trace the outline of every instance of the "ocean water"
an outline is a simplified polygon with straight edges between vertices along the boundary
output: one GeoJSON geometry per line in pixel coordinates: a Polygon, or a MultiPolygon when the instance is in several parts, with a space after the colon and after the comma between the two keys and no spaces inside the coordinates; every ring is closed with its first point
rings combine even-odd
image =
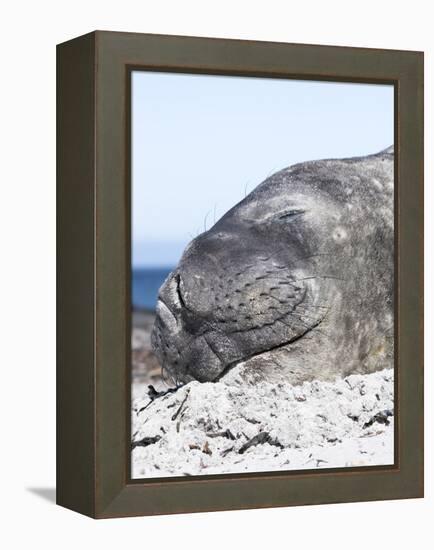
{"type": "Polygon", "coordinates": [[[172,270],[174,267],[161,268],[155,267],[157,268],[133,268],[132,273],[132,302],[133,308],[137,308],[153,310],[155,309],[159,288],[172,270]]]}

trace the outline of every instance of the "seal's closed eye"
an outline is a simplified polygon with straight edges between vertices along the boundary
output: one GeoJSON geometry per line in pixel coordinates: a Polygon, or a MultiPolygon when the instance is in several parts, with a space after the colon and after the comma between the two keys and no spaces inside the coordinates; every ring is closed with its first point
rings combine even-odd
{"type": "Polygon", "coordinates": [[[306,211],[302,209],[292,209],[294,210],[290,210],[280,215],[279,215],[278,219],[280,220],[284,219],[293,218],[300,215],[304,214],[306,211]]]}

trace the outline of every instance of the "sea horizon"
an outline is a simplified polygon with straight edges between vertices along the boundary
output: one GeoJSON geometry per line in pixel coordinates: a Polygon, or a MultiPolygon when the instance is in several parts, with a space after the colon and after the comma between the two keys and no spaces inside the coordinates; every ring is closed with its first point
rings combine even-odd
{"type": "Polygon", "coordinates": [[[155,311],[158,294],[159,289],[175,266],[132,266],[132,284],[131,288],[132,292],[132,305],[133,309],[142,309],[155,311]]]}

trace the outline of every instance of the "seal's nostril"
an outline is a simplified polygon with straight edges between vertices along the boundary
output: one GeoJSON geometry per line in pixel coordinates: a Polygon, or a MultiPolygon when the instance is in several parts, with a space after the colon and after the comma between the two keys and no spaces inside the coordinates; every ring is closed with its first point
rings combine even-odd
{"type": "Polygon", "coordinates": [[[178,298],[179,302],[182,307],[185,307],[185,304],[183,296],[181,290],[181,277],[179,273],[178,273],[175,278],[176,284],[176,294],[178,298]]]}

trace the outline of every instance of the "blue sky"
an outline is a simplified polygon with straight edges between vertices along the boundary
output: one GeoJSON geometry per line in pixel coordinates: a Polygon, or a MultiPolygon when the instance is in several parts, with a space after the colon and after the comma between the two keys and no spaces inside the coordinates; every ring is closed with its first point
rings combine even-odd
{"type": "Polygon", "coordinates": [[[132,76],[132,235],[133,266],[172,266],[176,264],[186,244],[221,216],[271,173],[297,162],[321,158],[357,156],[376,152],[393,144],[393,87],[383,85],[338,83],[148,72],[136,70],[132,76]]]}

